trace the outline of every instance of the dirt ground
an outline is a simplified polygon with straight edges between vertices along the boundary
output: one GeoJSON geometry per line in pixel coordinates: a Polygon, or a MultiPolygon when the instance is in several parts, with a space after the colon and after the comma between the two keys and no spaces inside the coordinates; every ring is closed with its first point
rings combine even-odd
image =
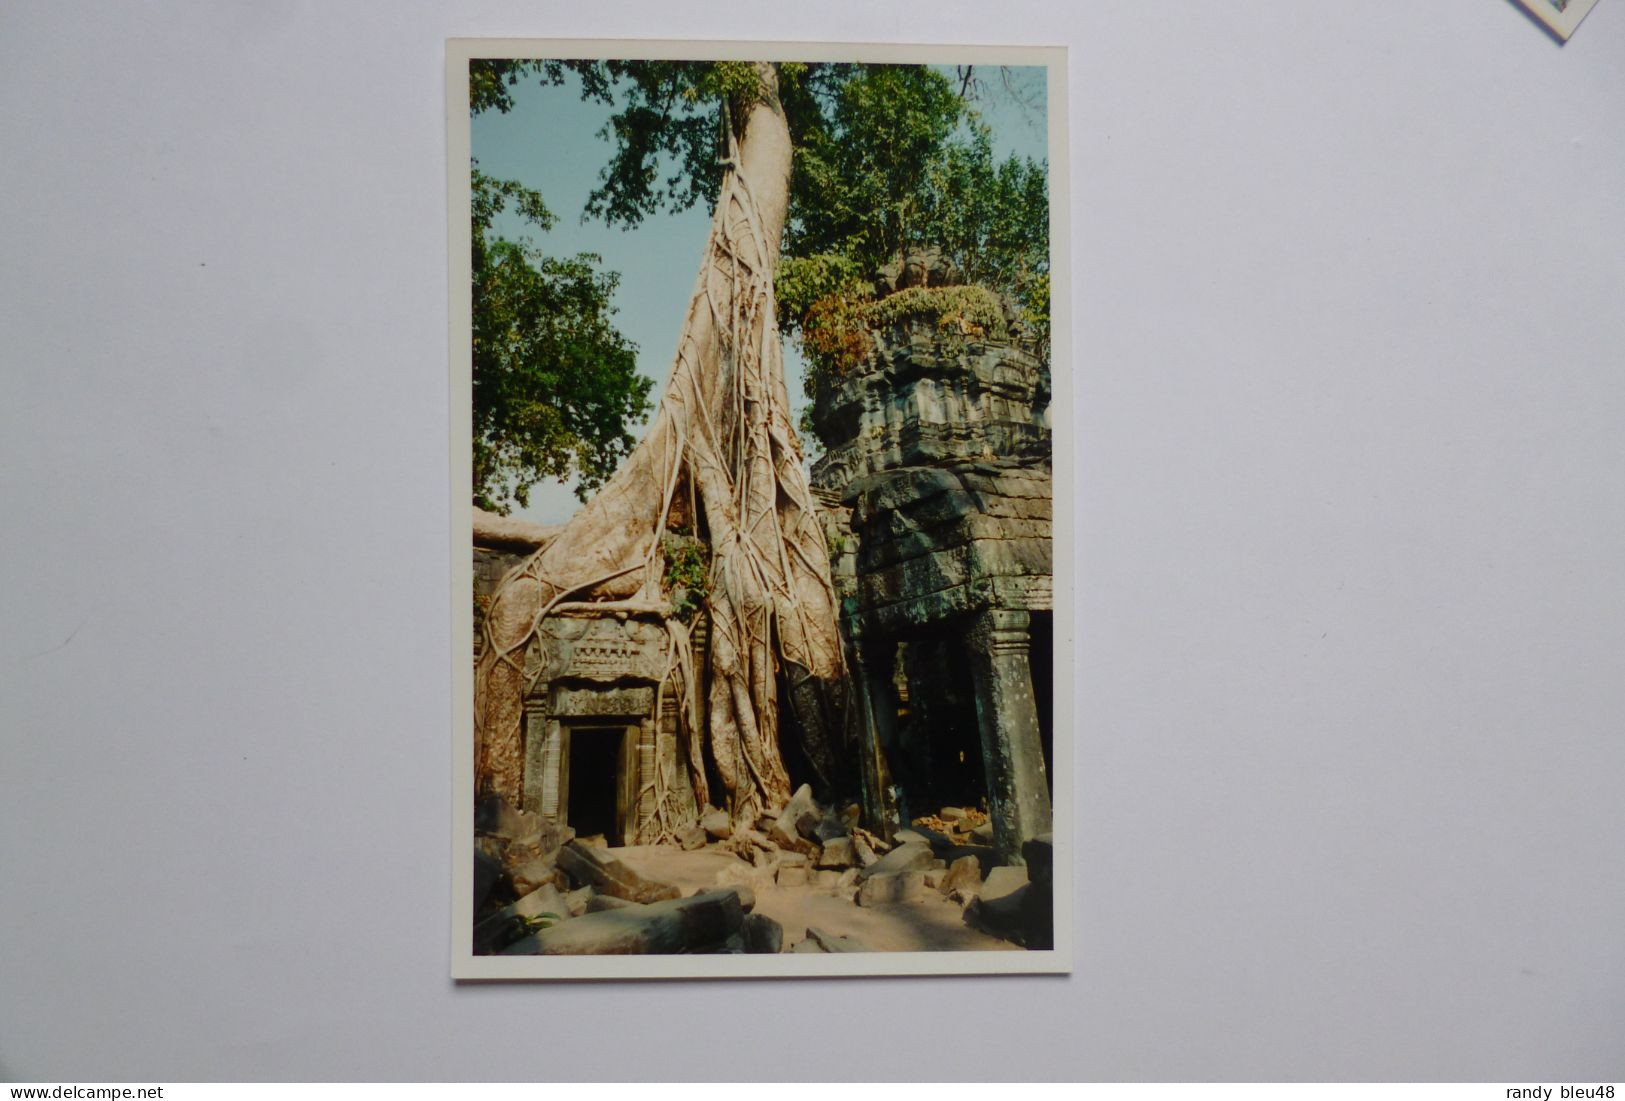
{"type": "MultiPolygon", "coordinates": [[[[775,919],[784,929],[784,951],[790,950],[805,937],[809,925],[833,935],[853,938],[871,951],[1021,951],[1020,947],[965,926],[961,907],[928,888],[922,901],[875,907],[860,907],[846,898],[811,883],[804,886],[786,887],[751,884],[756,898],[755,912],[775,919]]],[[[732,854],[710,850],[687,852],[668,846],[633,846],[610,849],[611,854],[645,877],[676,885],[687,895],[698,889],[716,886],[718,874],[728,867],[741,868],[749,866],[732,854]]]]}

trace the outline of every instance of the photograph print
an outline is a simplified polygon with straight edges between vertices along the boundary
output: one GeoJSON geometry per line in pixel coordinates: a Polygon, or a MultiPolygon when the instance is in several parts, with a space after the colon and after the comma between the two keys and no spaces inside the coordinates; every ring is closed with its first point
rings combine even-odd
{"type": "Polygon", "coordinates": [[[1524,8],[1550,32],[1561,41],[1568,41],[1594,5],[1597,0],[1520,0],[1524,8]]]}
{"type": "Polygon", "coordinates": [[[700,977],[1070,970],[1066,814],[1073,731],[1055,719],[1057,656],[1065,669],[1067,586],[1054,576],[1051,402],[1067,329],[1051,298],[1067,274],[1052,228],[1065,207],[1063,50],[458,39],[448,45],[456,718],[452,974],[462,978],[700,977]]]}

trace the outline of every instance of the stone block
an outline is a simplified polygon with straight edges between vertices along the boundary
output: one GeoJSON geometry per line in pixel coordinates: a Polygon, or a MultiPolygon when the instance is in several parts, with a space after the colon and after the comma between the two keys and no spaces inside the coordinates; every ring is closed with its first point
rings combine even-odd
{"type": "Polygon", "coordinates": [[[850,899],[854,897],[859,884],[859,869],[847,869],[840,874],[835,889],[837,894],[850,899]]]}
{"type": "Polygon", "coordinates": [[[698,824],[679,833],[678,842],[683,851],[694,851],[704,847],[708,839],[708,832],[698,824]]]}
{"type": "Polygon", "coordinates": [[[733,832],[732,822],[727,812],[718,808],[706,807],[702,812],[699,823],[701,827],[709,837],[715,840],[726,840],[733,832]]]}
{"type": "MultiPolygon", "coordinates": [[[[965,923],[985,933],[1018,943],[1024,943],[1027,928],[1025,895],[1031,890],[1031,885],[1023,882],[1016,889],[991,899],[985,893],[968,904],[964,914],[965,923]]],[[[990,885],[994,877],[991,872],[989,878],[990,885]]]]}
{"type": "Polygon", "coordinates": [[[475,833],[502,838],[512,841],[528,839],[539,834],[544,818],[516,809],[499,795],[489,795],[477,801],[475,808],[475,833]]]}
{"type": "Polygon", "coordinates": [[[948,868],[940,887],[943,894],[950,895],[956,891],[962,892],[966,900],[980,892],[982,885],[982,879],[979,862],[975,856],[966,855],[956,859],[948,868]]]}
{"type": "Polygon", "coordinates": [[[1024,931],[1023,940],[1024,946],[1031,950],[1049,950],[1054,948],[1054,929],[1053,896],[1048,884],[1034,883],[1029,886],[1022,899],[1024,931]]]}
{"type": "Polygon", "coordinates": [[[473,907],[476,913],[489,897],[503,871],[501,863],[476,847],[474,854],[473,873],[473,907]]]}
{"type": "Polygon", "coordinates": [[[559,875],[554,858],[530,861],[509,874],[517,895],[525,896],[545,884],[556,884],[559,875]]]}
{"type": "Polygon", "coordinates": [[[574,841],[560,849],[558,865],[576,882],[593,887],[597,892],[641,903],[647,903],[676,898],[681,894],[676,886],[645,879],[623,863],[610,857],[606,851],[574,841]]]}
{"type": "Polygon", "coordinates": [[[1054,850],[1052,834],[1046,833],[1025,841],[1022,847],[1023,857],[1025,861],[1029,880],[1034,883],[1053,884],[1054,850]]]}
{"type": "Polygon", "coordinates": [[[574,829],[538,817],[536,829],[529,836],[505,842],[501,860],[511,876],[515,870],[533,864],[554,862],[561,847],[575,838],[574,829]]]}
{"type": "Polygon", "coordinates": [[[782,848],[800,851],[810,851],[817,838],[816,833],[817,826],[824,816],[822,811],[813,799],[810,785],[803,784],[794,794],[767,831],[769,838],[782,848]]]}
{"type": "Polygon", "coordinates": [[[994,833],[991,821],[985,822],[971,830],[969,836],[974,844],[990,846],[994,844],[994,833]]]}
{"type": "Polygon", "coordinates": [[[540,917],[546,914],[552,914],[557,920],[565,920],[572,915],[567,897],[550,882],[530,892],[502,912],[505,916],[516,916],[526,918],[540,917]]]}
{"type": "Polygon", "coordinates": [[[947,836],[923,826],[914,825],[897,830],[893,838],[895,844],[900,845],[911,843],[923,843],[935,848],[945,848],[951,846],[952,842],[947,836]]]}
{"type": "Polygon", "coordinates": [[[586,905],[586,913],[602,912],[608,910],[621,909],[639,904],[613,896],[594,893],[588,898],[586,905]]]}
{"type": "Polygon", "coordinates": [[[923,874],[925,887],[929,890],[940,890],[941,885],[946,875],[945,870],[936,868],[926,870],[923,874]]]}
{"type": "Polygon", "coordinates": [[[777,884],[781,887],[799,887],[807,885],[809,877],[808,869],[805,864],[800,865],[782,865],[778,867],[776,877],[777,884]]]}
{"type": "Polygon", "coordinates": [[[742,928],[744,951],[753,954],[776,954],[781,952],[783,948],[784,931],[780,923],[763,914],[749,913],[744,917],[742,928]]]}
{"type": "Polygon", "coordinates": [[[667,954],[718,949],[742,930],[746,907],[738,889],[726,888],[701,892],[693,896],[591,913],[523,938],[502,951],[511,955],[614,954],[667,954]]]}
{"type": "Polygon", "coordinates": [[[857,865],[859,860],[854,839],[848,836],[839,836],[828,840],[824,843],[817,867],[828,869],[844,869],[857,865]]]}
{"type": "Polygon", "coordinates": [[[962,821],[968,816],[968,812],[964,808],[950,807],[945,807],[940,809],[937,816],[944,821],[952,823],[962,821]]]}
{"type": "Polygon", "coordinates": [[[870,876],[861,883],[856,900],[859,906],[868,907],[918,901],[924,898],[925,872],[915,870],[870,876]]]}
{"type": "Polygon", "coordinates": [[[874,863],[862,869],[859,878],[863,880],[879,875],[888,875],[911,871],[922,871],[928,867],[935,858],[930,845],[920,842],[910,842],[899,846],[874,863]]]}
{"type": "Polygon", "coordinates": [[[821,818],[814,828],[814,837],[819,843],[826,844],[833,839],[849,838],[850,827],[843,819],[834,814],[830,813],[821,818]]]}
{"type": "Polygon", "coordinates": [[[809,926],[807,930],[807,939],[813,941],[822,951],[834,953],[839,952],[862,952],[868,950],[862,943],[854,938],[833,935],[817,928],[809,926]]]}
{"type": "Polygon", "coordinates": [[[837,890],[841,881],[841,872],[830,869],[816,871],[813,882],[815,886],[821,889],[831,891],[837,890]]]}
{"type": "Polygon", "coordinates": [[[853,838],[853,851],[860,867],[867,868],[877,863],[880,858],[868,842],[861,838],[853,838]]]}
{"type": "Polygon", "coordinates": [[[985,902],[990,902],[1010,895],[1029,883],[1027,868],[1018,866],[1000,865],[989,870],[978,896],[985,902]]]}
{"type": "Polygon", "coordinates": [[[720,887],[737,886],[751,888],[766,887],[772,885],[775,880],[773,869],[766,867],[757,867],[742,862],[735,864],[730,864],[717,873],[714,880],[715,884],[720,887]]]}
{"type": "Polygon", "coordinates": [[[566,898],[551,884],[547,884],[476,924],[473,931],[473,952],[480,955],[496,952],[526,934],[525,919],[536,919],[549,916],[553,923],[567,920],[572,916],[566,898]]]}

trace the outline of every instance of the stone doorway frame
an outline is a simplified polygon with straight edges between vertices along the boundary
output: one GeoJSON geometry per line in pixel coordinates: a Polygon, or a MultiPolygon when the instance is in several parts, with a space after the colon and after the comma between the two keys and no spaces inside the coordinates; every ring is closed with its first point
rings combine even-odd
{"type": "Polygon", "coordinates": [[[617,766],[616,832],[618,844],[630,844],[640,826],[641,782],[648,768],[653,767],[656,729],[654,685],[643,684],[611,686],[556,684],[525,700],[523,809],[563,825],[569,822],[570,743],[574,731],[619,729],[623,731],[617,766]]]}

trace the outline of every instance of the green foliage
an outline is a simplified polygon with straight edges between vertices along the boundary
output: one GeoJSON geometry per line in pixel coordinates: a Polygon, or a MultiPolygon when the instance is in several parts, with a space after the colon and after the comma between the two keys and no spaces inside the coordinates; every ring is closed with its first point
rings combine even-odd
{"type": "MultiPolygon", "coordinates": [[[[777,282],[781,327],[793,332],[815,302],[836,294],[852,296],[884,266],[912,250],[935,246],[966,278],[1016,299],[1033,318],[1049,316],[1040,278],[1048,272],[1048,166],[1032,159],[994,160],[989,132],[963,97],[973,80],[954,81],[928,66],[779,63],[777,87],[795,149],[789,212],[777,282]]],[[[612,151],[585,211],[613,225],[632,226],[659,210],[715,204],[728,142],[763,89],[755,65],[743,62],[621,61],[476,61],[471,69],[471,97],[504,110],[506,87],[529,75],[557,85],[571,72],[580,78],[582,97],[619,105],[603,132],[612,151]]]]}
{"type": "Polygon", "coordinates": [[[873,347],[873,334],[912,322],[924,321],[935,325],[941,342],[950,349],[960,346],[968,339],[1006,339],[1010,335],[1002,300],[998,294],[976,284],[933,288],[911,287],[882,298],[834,295],[815,302],[805,317],[800,336],[810,366],[803,379],[807,394],[811,398],[821,377],[842,377],[866,359],[873,347]]]}
{"type": "Polygon", "coordinates": [[[911,65],[856,66],[835,91],[827,109],[805,129],[796,147],[789,222],[784,245],[787,255],[835,254],[848,257],[870,275],[909,246],[932,237],[923,219],[930,205],[928,185],[933,165],[965,114],[965,106],[945,76],[928,67],[911,65]]]}
{"type": "Polygon", "coordinates": [[[1009,158],[996,163],[987,127],[972,125],[968,140],[946,144],[928,182],[925,218],[932,227],[932,243],[942,248],[945,258],[961,271],[966,282],[982,284],[1014,298],[1021,308],[1022,318],[1040,341],[1047,341],[1049,324],[1049,214],[1047,165],[1030,159],[1009,158]]]}
{"type": "MultiPolygon", "coordinates": [[[[813,419],[814,408],[810,404],[803,407],[798,417],[797,430],[806,458],[816,461],[823,452],[823,446],[816,429],[813,419]]],[[[803,378],[804,389],[811,397],[811,385],[803,378]]]]}
{"type": "MultiPolygon", "coordinates": [[[[915,250],[934,247],[967,284],[976,284],[1013,299],[1032,337],[1042,345],[1048,340],[1048,172],[1044,162],[1013,157],[995,161],[990,134],[937,71],[917,66],[856,67],[838,86],[822,125],[811,128],[797,147],[790,221],[777,282],[781,327],[797,336],[806,359],[818,369],[840,373],[859,363],[869,350],[868,331],[883,321],[884,311],[912,308],[913,298],[899,298],[886,307],[874,302],[871,284],[880,269],[915,250]]],[[[981,299],[968,315],[950,304],[937,314],[946,323],[962,319],[987,332],[1004,331],[1003,314],[981,299]]]]}
{"type": "Polygon", "coordinates": [[[609,89],[599,62],[566,60],[471,59],[469,67],[470,112],[474,115],[493,109],[503,114],[511,110],[513,103],[509,89],[517,85],[524,77],[537,76],[544,84],[557,86],[564,83],[566,72],[574,72],[581,78],[583,98],[609,102],[609,89]]]}
{"type": "Polygon", "coordinates": [[[664,582],[672,601],[670,609],[671,616],[685,623],[689,623],[702,606],[709,591],[711,559],[709,546],[701,540],[685,534],[668,534],[661,540],[666,562],[664,582]]]}
{"type": "Polygon", "coordinates": [[[872,282],[855,259],[836,253],[823,253],[810,256],[784,256],[775,275],[775,295],[781,328],[788,328],[798,324],[816,302],[833,297],[857,298],[872,293],[872,282]]]}
{"type": "Polygon", "coordinates": [[[621,105],[601,134],[613,143],[612,155],[587,203],[587,214],[603,218],[609,225],[635,226],[646,216],[664,208],[687,210],[703,199],[710,208],[715,202],[720,184],[726,96],[760,94],[760,82],[748,65],[736,62],[614,61],[601,63],[597,73],[621,105]]]}
{"type": "MultiPolygon", "coordinates": [[[[1006,333],[998,296],[1010,297],[1029,336],[1047,344],[1049,319],[1048,174],[1045,162],[1022,158],[994,159],[990,135],[965,99],[975,83],[964,69],[958,82],[927,66],[779,63],[778,88],[794,150],[789,212],[776,284],[781,329],[796,335],[812,368],[806,382],[811,393],[817,372],[844,372],[868,355],[873,331],[899,310],[936,319],[946,340],[1006,333]],[[884,266],[925,247],[934,247],[966,280],[993,292],[989,297],[875,299],[875,278],[884,266]]],[[[471,63],[471,111],[509,108],[508,88],[529,76],[557,86],[571,73],[580,79],[580,96],[617,106],[602,134],[612,149],[585,213],[630,228],[661,209],[682,210],[715,202],[730,141],[764,90],[756,66],[747,62],[619,61],[478,61],[471,63]]]]}
{"type": "Polygon", "coordinates": [[[598,257],[588,253],[564,260],[546,256],[531,244],[493,236],[492,221],[510,202],[522,218],[543,231],[554,221],[539,194],[514,182],[488,178],[475,167],[472,171],[473,501],[481,507],[505,513],[511,501],[526,505],[530,488],[544,478],[580,477],[577,493],[583,498],[608,477],[635,442],[626,426],[647,414],[652,381],[636,372],[636,349],[613,326],[610,299],[619,277],[598,271],[598,257]]]}
{"type": "Polygon", "coordinates": [[[550,912],[544,912],[539,914],[529,916],[513,915],[508,919],[508,936],[504,939],[509,943],[549,928],[563,920],[560,915],[550,912]]]}

